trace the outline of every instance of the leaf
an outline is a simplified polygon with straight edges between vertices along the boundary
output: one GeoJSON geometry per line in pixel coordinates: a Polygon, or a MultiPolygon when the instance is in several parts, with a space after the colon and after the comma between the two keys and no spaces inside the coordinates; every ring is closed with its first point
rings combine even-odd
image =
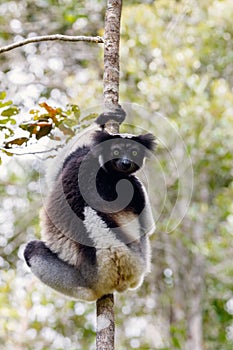
{"type": "Polygon", "coordinates": [[[1,147],[1,151],[8,156],[13,156],[14,154],[10,152],[9,153],[6,149],[2,148],[1,147]]]}
{"type": "Polygon", "coordinates": [[[56,116],[60,114],[61,114],[61,109],[57,108],[53,108],[50,106],[45,102],[39,104],[41,107],[45,108],[48,113],[49,116],[56,124],[57,120],[56,116]]]}
{"type": "Polygon", "coordinates": [[[15,106],[11,107],[8,107],[10,108],[4,110],[1,114],[2,116],[6,116],[10,118],[10,117],[19,113],[19,109],[15,106]]]}
{"type": "Polygon", "coordinates": [[[10,117],[9,122],[10,124],[15,125],[17,124],[15,123],[17,123],[15,119],[11,118],[10,117]]]}
{"type": "Polygon", "coordinates": [[[61,137],[51,134],[50,137],[51,140],[57,141],[61,141],[62,140],[61,137]]]}
{"type": "Polygon", "coordinates": [[[30,133],[30,137],[33,134],[37,135],[36,136],[37,141],[38,140],[44,136],[47,136],[50,132],[54,125],[51,120],[50,117],[43,117],[35,121],[31,121],[25,122],[19,125],[22,129],[27,131],[30,133]]]}
{"type": "Polygon", "coordinates": [[[89,114],[83,118],[82,119],[83,122],[84,120],[87,121],[94,119],[98,117],[98,114],[96,113],[91,113],[89,114]]]}
{"type": "Polygon", "coordinates": [[[64,16],[64,20],[72,24],[73,23],[74,23],[77,18],[77,16],[75,16],[73,12],[68,12],[70,13],[66,13],[64,16]]]}
{"type": "Polygon", "coordinates": [[[31,109],[29,112],[29,114],[38,114],[39,112],[39,110],[35,109],[31,109]]]}
{"type": "Polygon", "coordinates": [[[12,118],[8,118],[6,119],[0,119],[0,124],[4,124],[2,125],[9,123],[13,125],[14,125],[16,124],[16,120],[12,118]]]}
{"type": "Polygon", "coordinates": [[[17,138],[15,139],[4,143],[4,147],[7,148],[5,149],[12,148],[12,145],[16,145],[20,146],[29,140],[27,137],[20,137],[22,138],[17,138]]]}
{"type": "Polygon", "coordinates": [[[68,109],[66,113],[67,113],[68,116],[71,116],[73,114],[75,118],[79,119],[80,115],[80,109],[78,105],[70,104],[71,105],[67,105],[68,109]]]}
{"type": "Polygon", "coordinates": [[[1,102],[0,100],[0,108],[2,108],[7,106],[12,105],[13,102],[11,101],[1,102]]]}
{"type": "Polygon", "coordinates": [[[6,97],[6,93],[7,92],[3,91],[1,92],[0,93],[0,100],[4,100],[6,97]]]}
{"type": "Polygon", "coordinates": [[[39,129],[40,128],[35,125],[30,125],[27,130],[30,134],[31,137],[33,134],[37,134],[37,133],[39,129]]]}
{"type": "Polygon", "coordinates": [[[65,125],[70,128],[71,128],[77,125],[77,121],[73,119],[68,118],[62,123],[65,125]]]}
{"type": "Polygon", "coordinates": [[[36,139],[38,140],[43,137],[48,135],[50,132],[52,128],[52,124],[46,124],[48,125],[40,126],[39,132],[38,130],[36,134],[36,139]]]}
{"type": "Polygon", "coordinates": [[[24,130],[29,131],[30,128],[35,125],[36,122],[34,121],[26,121],[28,122],[24,122],[19,125],[20,128],[24,130]]]}
{"type": "Polygon", "coordinates": [[[9,118],[5,119],[0,119],[0,124],[7,124],[9,122],[9,118]]]}
{"type": "Polygon", "coordinates": [[[0,130],[3,130],[5,138],[7,138],[14,134],[14,131],[10,128],[4,125],[2,127],[0,124],[0,130]],[[5,133],[8,132],[8,135],[5,133]]]}
{"type": "Polygon", "coordinates": [[[65,126],[63,122],[62,124],[59,125],[59,129],[63,132],[64,135],[67,135],[74,136],[75,132],[71,129],[65,126]]]}

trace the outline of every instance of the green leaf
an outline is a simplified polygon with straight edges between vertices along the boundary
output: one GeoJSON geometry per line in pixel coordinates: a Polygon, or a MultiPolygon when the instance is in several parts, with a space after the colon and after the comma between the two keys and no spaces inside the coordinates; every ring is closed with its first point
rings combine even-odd
{"type": "Polygon", "coordinates": [[[76,120],[67,118],[63,123],[65,125],[70,128],[71,128],[77,125],[77,121],[76,120]]]}
{"type": "Polygon", "coordinates": [[[98,117],[98,114],[96,113],[91,113],[89,114],[83,118],[82,119],[83,122],[84,120],[87,121],[94,119],[98,117]]]}
{"type": "Polygon", "coordinates": [[[35,123],[29,122],[24,122],[20,124],[19,127],[24,130],[27,131],[29,131],[29,128],[35,123]]]}
{"type": "Polygon", "coordinates": [[[0,100],[4,100],[6,97],[6,93],[7,92],[3,91],[1,92],[0,93],[0,100]]]}
{"type": "Polygon", "coordinates": [[[17,124],[15,123],[17,123],[15,119],[11,118],[9,120],[10,124],[15,125],[17,124]]]}
{"type": "Polygon", "coordinates": [[[4,118],[6,119],[0,119],[0,124],[4,124],[3,125],[8,123],[8,122],[13,125],[17,124],[16,123],[16,120],[12,118],[6,118],[8,119],[4,118]]]}
{"type": "Polygon", "coordinates": [[[10,156],[10,157],[14,155],[13,153],[7,151],[6,149],[2,148],[1,147],[1,151],[8,156],[10,156]]]}
{"type": "Polygon", "coordinates": [[[68,105],[67,115],[69,115],[69,116],[73,114],[75,118],[79,119],[80,115],[80,109],[78,105],[74,105],[70,104],[72,105],[68,105]]]}
{"type": "Polygon", "coordinates": [[[8,117],[7,119],[0,119],[0,124],[7,124],[9,121],[8,117]]]}
{"type": "Polygon", "coordinates": [[[7,106],[12,105],[13,102],[11,101],[1,102],[0,100],[0,108],[2,108],[7,106]]]}
{"type": "Polygon", "coordinates": [[[10,117],[19,113],[19,109],[15,106],[11,107],[10,107],[2,112],[1,115],[4,116],[9,117],[10,119],[10,117]]]}

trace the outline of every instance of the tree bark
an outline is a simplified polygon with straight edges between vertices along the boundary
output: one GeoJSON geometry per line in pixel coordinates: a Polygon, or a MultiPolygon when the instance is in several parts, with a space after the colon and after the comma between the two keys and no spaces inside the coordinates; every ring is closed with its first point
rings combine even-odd
{"type": "Polygon", "coordinates": [[[114,350],[115,325],[114,320],[114,298],[113,294],[109,294],[97,300],[97,328],[96,345],[96,349],[99,350],[114,350]]]}
{"type": "MultiPolygon", "coordinates": [[[[118,106],[119,94],[119,79],[120,69],[119,56],[120,34],[120,25],[122,5],[122,0],[108,0],[107,5],[105,21],[104,48],[104,73],[103,77],[104,107],[106,112],[110,111],[114,111],[118,106]]],[[[119,128],[119,124],[114,126],[114,123],[109,122],[107,126],[118,132],[119,128]]]]}
{"type": "MultiPolygon", "coordinates": [[[[120,69],[119,58],[120,28],[120,24],[122,4],[122,0],[108,0],[107,5],[105,20],[104,49],[104,69],[103,82],[104,104],[105,112],[114,112],[119,107],[118,103],[119,97],[119,73],[120,69]]],[[[97,325],[96,348],[98,350],[114,350],[115,325],[114,322],[114,298],[112,294],[109,294],[97,300],[97,325]]],[[[119,132],[119,125],[116,121],[110,120],[105,124],[105,128],[112,132],[119,132]]]]}

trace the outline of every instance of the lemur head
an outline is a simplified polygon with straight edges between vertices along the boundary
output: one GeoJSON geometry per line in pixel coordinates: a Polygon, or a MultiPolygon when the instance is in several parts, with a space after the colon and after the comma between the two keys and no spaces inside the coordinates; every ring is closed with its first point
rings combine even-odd
{"type": "Polygon", "coordinates": [[[110,134],[104,131],[97,131],[94,139],[95,145],[98,145],[97,150],[96,156],[98,156],[100,165],[102,167],[107,171],[122,174],[126,174],[128,175],[134,173],[142,167],[144,159],[149,155],[149,151],[153,151],[155,144],[155,139],[153,135],[149,133],[150,134],[141,135],[137,136],[128,134],[110,134]]]}

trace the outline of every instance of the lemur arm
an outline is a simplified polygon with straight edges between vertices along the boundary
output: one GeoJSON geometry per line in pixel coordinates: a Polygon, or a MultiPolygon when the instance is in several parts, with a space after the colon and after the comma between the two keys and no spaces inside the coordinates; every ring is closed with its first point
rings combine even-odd
{"type": "Polygon", "coordinates": [[[90,301],[96,300],[97,297],[95,293],[91,288],[93,285],[97,275],[95,267],[88,262],[83,261],[79,269],[63,261],[54,253],[41,241],[32,241],[28,243],[24,252],[24,256],[27,264],[35,275],[44,283],[55,290],[68,296],[83,300],[90,301]]]}

